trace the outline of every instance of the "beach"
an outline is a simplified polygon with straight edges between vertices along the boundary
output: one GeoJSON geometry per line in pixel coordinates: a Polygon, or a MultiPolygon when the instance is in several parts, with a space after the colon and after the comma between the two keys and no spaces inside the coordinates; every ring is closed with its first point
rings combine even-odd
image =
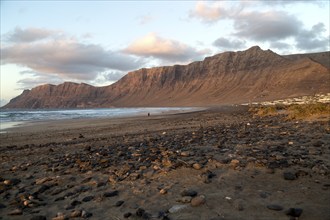
{"type": "Polygon", "coordinates": [[[32,123],[10,129],[5,133],[0,133],[0,219],[115,219],[183,219],[187,220],[202,219],[208,220],[227,219],[330,219],[330,133],[329,120],[289,120],[283,115],[259,117],[248,111],[249,106],[222,106],[191,112],[106,119],[85,119],[48,121],[32,123]]]}

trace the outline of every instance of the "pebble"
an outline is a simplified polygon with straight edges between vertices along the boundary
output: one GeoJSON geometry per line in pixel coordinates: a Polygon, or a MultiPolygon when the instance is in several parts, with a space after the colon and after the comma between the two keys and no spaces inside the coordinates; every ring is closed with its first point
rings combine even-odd
{"type": "Polygon", "coordinates": [[[73,206],[80,205],[82,203],[79,201],[75,200],[73,201],[72,201],[70,205],[73,206]]]}
{"type": "Polygon", "coordinates": [[[204,195],[200,195],[198,196],[197,196],[193,198],[192,197],[191,204],[194,208],[195,207],[202,205],[206,202],[205,196],[204,195]]]}
{"type": "Polygon", "coordinates": [[[8,213],[8,215],[22,215],[23,212],[22,209],[16,209],[8,213]]]}
{"type": "Polygon", "coordinates": [[[202,168],[202,165],[198,163],[194,163],[193,166],[194,169],[199,170],[202,168]]]}
{"type": "Polygon", "coordinates": [[[94,199],[94,196],[86,196],[88,197],[85,197],[81,200],[84,202],[88,202],[94,199]]]}
{"type": "Polygon", "coordinates": [[[188,207],[188,205],[176,205],[172,206],[169,210],[168,209],[169,213],[175,213],[180,211],[188,207]]]}
{"type": "Polygon", "coordinates": [[[161,189],[160,191],[160,195],[161,194],[163,195],[167,193],[167,190],[165,189],[161,189]]]}
{"type": "Polygon", "coordinates": [[[93,214],[84,210],[83,210],[81,214],[81,217],[84,218],[88,218],[92,216],[93,214]]]}
{"type": "Polygon", "coordinates": [[[144,209],[140,208],[139,207],[136,211],[136,215],[139,217],[142,217],[144,215],[145,211],[144,209]]]}
{"type": "Polygon", "coordinates": [[[133,214],[129,212],[128,212],[123,215],[125,219],[126,218],[128,218],[133,214]]]}
{"type": "Polygon", "coordinates": [[[116,190],[111,192],[106,192],[102,195],[105,197],[111,197],[118,196],[119,192],[116,190]]]}
{"type": "Polygon", "coordinates": [[[279,205],[275,204],[269,204],[271,205],[267,205],[267,208],[271,210],[279,211],[283,210],[283,207],[279,205]]]}
{"type": "Polygon", "coordinates": [[[290,216],[296,217],[300,217],[303,211],[303,209],[299,208],[290,208],[290,209],[286,211],[286,214],[290,216]]]}
{"type": "Polygon", "coordinates": [[[120,207],[124,202],[125,201],[120,200],[116,202],[115,205],[116,207],[120,207]]]}
{"type": "Polygon", "coordinates": [[[186,189],[181,192],[181,196],[187,196],[194,197],[198,194],[197,191],[190,189],[186,189]]]}
{"type": "Polygon", "coordinates": [[[70,215],[71,218],[81,217],[82,213],[82,211],[80,210],[73,210],[70,215]]]}
{"type": "Polygon", "coordinates": [[[183,196],[183,197],[178,199],[177,201],[183,203],[190,203],[192,199],[192,197],[190,196],[183,196]]]}
{"type": "Polygon", "coordinates": [[[287,180],[293,180],[297,179],[296,175],[294,173],[290,172],[284,172],[283,175],[284,179],[287,180]]]}

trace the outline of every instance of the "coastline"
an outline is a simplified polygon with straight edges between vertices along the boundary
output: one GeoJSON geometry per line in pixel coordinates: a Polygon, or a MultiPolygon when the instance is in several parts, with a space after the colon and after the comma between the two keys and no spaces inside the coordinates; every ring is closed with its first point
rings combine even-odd
{"type": "Polygon", "coordinates": [[[0,172],[0,180],[1,198],[7,197],[0,201],[0,215],[7,219],[30,219],[34,216],[43,216],[53,220],[85,213],[91,219],[190,219],[289,219],[293,214],[291,208],[296,211],[302,210],[299,219],[330,219],[328,208],[330,202],[329,159],[330,152],[329,127],[327,122],[288,121],[282,116],[257,117],[248,112],[246,106],[222,106],[201,111],[178,114],[156,115],[127,118],[47,122],[33,125],[34,129],[30,126],[5,134],[1,134],[0,153],[1,157],[0,172]]]}
{"type": "MultiPolygon", "coordinates": [[[[66,118],[52,119],[44,120],[46,119],[26,120],[16,121],[10,122],[6,122],[2,121],[0,127],[0,133],[17,132],[23,132],[37,129],[42,127],[42,129],[54,127],[57,127],[62,124],[64,128],[68,128],[72,125],[75,125],[75,127],[83,126],[83,124],[92,124],[110,120],[124,120],[127,118],[143,117],[148,115],[148,110],[150,110],[150,114],[154,116],[165,115],[178,114],[182,113],[200,111],[208,108],[202,107],[191,107],[189,108],[185,107],[179,108],[181,107],[177,107],[173,110],[170,108],[140,108],[144,110],[133,113],[125,113],[125,115],[120,114],[116,115],[116,114],[108,116],[101,116],[97,115],[97,112],[92,116],[77,118],[66,118]],[[159,109],[165,109],[160,111],[159,109]]],[[[89,110],[93,111],[96,109],[80,109],[83,110],[89,110]]],[[[70,111],[78,111],[73,109],[70,111]]],[[[59,109],[58,111],[64,111],[59,109]]],[[[99,109],[102,110],[107,110],[105,109],[99,109]]]]}

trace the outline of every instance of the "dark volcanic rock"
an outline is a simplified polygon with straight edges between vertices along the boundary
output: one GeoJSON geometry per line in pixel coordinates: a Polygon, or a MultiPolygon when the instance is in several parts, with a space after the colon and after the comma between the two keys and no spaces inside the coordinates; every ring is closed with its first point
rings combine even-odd
{"type": "Polygon", "coordinates": [[[187,196],[194,197],[198,194],[197,191],[190,189],[186,189],[181,192],[181,196],[187,196]]]}
{"type": "Polygon", "coordinates": [[[300,217],[303,211],[303,209],[299,208],[290,208],[290,209],[286,211],[286,214],[290,216],[296,217],[300,217]]]}
{"type": "Polygon", "coordinates": [[[284,172],[283,175],[284,179],[287,180],[293,180],[297,179],[297,177],[295,173],[289,172],[284,172]]]}

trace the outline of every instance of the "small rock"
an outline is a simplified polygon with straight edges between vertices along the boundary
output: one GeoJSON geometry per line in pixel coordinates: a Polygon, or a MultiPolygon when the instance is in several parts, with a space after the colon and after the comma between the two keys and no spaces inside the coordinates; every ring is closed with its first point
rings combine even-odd
{"type": "Polygon", "coordinates": [[[105,197],[111,197],[118,196],[119,192],[116,190],[111,192],[106,192],[102,195],[105,197]]]}
{"type": "Polygon", "coordinates": [[[193,166],[194,169],[199,170],[202,168],[202,165],[198,163],[194,163],[193,166]]]}
{"type": "Polygon", "coordinates": [[[82,203],[79,201],[75,200],[71,202],[71,206],[81,205],[80,204],[82,203]]]}
{"type": "Polygon", "coordinates": [[[161,194],[163,195],[167,193],[167,190],[165,189],[161,189],[160,191],[160,195],[161,194]]]}
{"type": "Polygon", "coordinates": [[[125,201],[120,200],[116,202],[115,205],[116,207],[120,207],[124,202],[125,201]]]}
{"type": "Polygon", "coordinates": [[[23,211],[20,209],[16,209],[8,213],[8,215],[22,215],[23,211]]]}
{"type": "Polygon", "coordinates": [[[279,205],[275,204],[269,204],[271,205],[267,205],[267,208],[271,210],[279,211],[283,210],[283,207],[279,205]]]}
{"type": "Polygon", "coordinates": [[[136,211],[136,215],[139,217],[142,217],[144,215],[145,211],[144,209],[140,208],[139,207],[136,211]]]}
{"type": "Polygon", "coordinates": [[[192,197],[188,196],[183,196],[183,197],[178,199],[177,201],[183,203],[190,203],[192,199],[192,197]]]}
{"type": "Polygon", "coordinates": [[[230,161],[230,165],[234,168],[238,166],[240,162],[240,161],[236,159],[234,159],[230,161]]]}
{"type": "Polygon", "coordinates": [[[188,151],[183,151],[183,153],[182,151],[180,155],[183,157],[187,157],[190,156],[190,152],[188,151]]]}
{"type": "Polygon", "coordinates": [[[35,183],[38,185],[42,184],[53,179],[50,178],[48,177],[44,177],[46,178],[36,179],[35,183]]]}
{"type": "Polygon", "coordinates": [[[31,220],[46,220],[47,219],[46,216],[45,216],[37,215],[39,216],[34,216],[29,219],[31,220]]]}
{"type": "Polygon", "coordinates": [[[80,210],[75,210],[71,212],[70,217],[72,218],[81,217],[82,213],[82,211],[80,210]]]}
{"type": "Polygon", "coordinates": [[[283,175],[284,179],[287,180],[293,180],[297,179],[296,175],[294,173],[290,172],[284,172],[283,175]]]}
{"type": "Polygon", "coordinates": [[[181,192],[181,196],[187,196],[194,197],[198,194],[197,191],[190,189],[186,189],[181,192]]]}
{"type": "Polygon", "coordinates": [[[303,209],[299,208],[290,208],[290,209],[286,211],[286,214],[290,216],[296,217],[300,217],[301,213],[302,215],[303,209]]]}
{"type": "Polygon", "coordinates": [[[176,205],[172,206],[169,210],[168,209],[169,213],[175,213],[184,209],[188,207],[188,205],[176,205]]]}
{"type": "Polygon", "coordinates": [[[84,210],[83,210],[81,214],[81,217],[84,218],[88,218],[92,216],[93,214],[84,210]]]}
{"type": "Polygon", "coordinates": [[[197,196],[193,198],[192,197],[191,204],[194,208],[195,207],[202,205],[206,202],[205,197],[204,195],[199,195],[201,196],[197,196]]]}
{"type": "Polygon", "coordinates": [[[133,214],[129,212],[128,212],[123,215],[125,219],[126,218],[128,218],[133,214]]]}
{"type": "Polygon", "coordinates": [[[94,199],[94,196],[86,196],[88,197],[85,197],[81,200],[84,202],[88,202],[94,199]]]}

